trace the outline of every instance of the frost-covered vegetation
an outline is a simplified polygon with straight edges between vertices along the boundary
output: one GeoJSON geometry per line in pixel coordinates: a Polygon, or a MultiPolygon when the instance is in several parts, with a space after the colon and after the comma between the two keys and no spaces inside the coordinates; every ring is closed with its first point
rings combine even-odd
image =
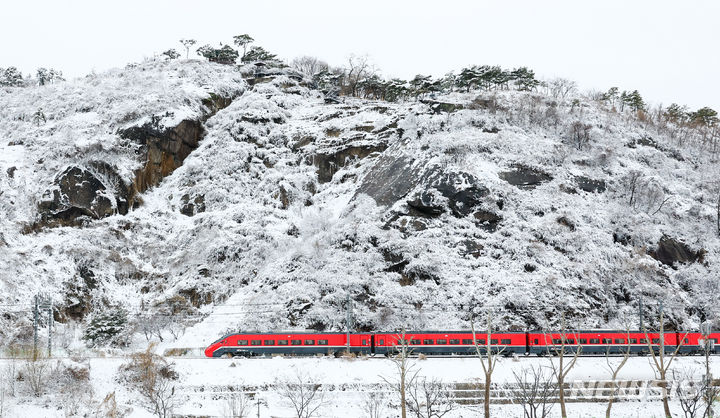
{"type": "Polygon", "coordinates": [[[274,64],[233,66],[189,60],[149,61],[76,80],[31,87],[0,88],[0,267],[5,343],[30,343],[31,296],[41,291],[52,295],[58,328],[78,325],[89,344],[131,345],[143,340],[179,340],[186,346],[203,346],[227,330],[343,329],[347,297],[353,300],[355,324],[358,330],[466,328],[473,315],[492,307],[498,330],[555,327],[562,311],[574,327],[614,327],[636,316],[641,295],[650,313],[662,299],[674,326],[690,328],[716,317],[718,259],[716,125],[710,113],[646,109],[632,93],[579,94],[567,79],[540,83],[528,69],[498,70],[515,78],[498,83],[481,78],[496,67],[474,67],[438,84],[424,76],[408,83],[406,92],[393,80],[392,103],[367,78],[342,81],[321,70],[319,79],[274,64]],[[187,120],[199,123],[198,144],[186,142],[187,120]],[[316,89],[336,82],[347,96],[327,103],[338,91],[316,89]],[[121,323],[113,323],[107,312],[123,312],[121,323]]]}

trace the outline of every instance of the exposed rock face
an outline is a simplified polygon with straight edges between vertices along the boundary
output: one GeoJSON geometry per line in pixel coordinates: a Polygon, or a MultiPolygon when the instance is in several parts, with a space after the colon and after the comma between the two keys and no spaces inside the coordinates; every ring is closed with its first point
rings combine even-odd
{"type": "Polygon", "coordinates": [[[552,176],[539,170],[522,165],[515,165],[511,171],[508,171],[499,173],[499,177],[511,184],[516,186],[521,189],[529,190],[549,181],[552,180],[552,176]]]}
{"type": "Polygon", "coordinates": [[[683,263],[702,262],[705,252],[704,250],[694,251],[684,243],[667,236],[663,236],[659,241],[655,250],[649,252],[650,256],[664,264],[673,267],[677,263],[683,263]]]}
{"type": "Polygon", "coordinates": [[[313,163],[318,169],[318,181],[321,183],[326,183],[332,180],[333,175],[341,168],[353,161],[364,158],[375,152],[382,152],[387,148],[387,144],[383,142],[375,144],[354,145],[342,148],[334,152],[323,153],[319,153],[313,156],[313,163]]]}
{"type": "Polygon", "coordinates": [[[39,208],[42,220],[49,225],[74,225],[79,217],[85,216],[94,219],[99,219],[116,213],[119,207],[127,208],[126,204],[117,201],[122,198],[117,195],[104,184],[95,174],[84,168],[73,166],[67,168],[56,180],[56,187],[45,192],[43,199],[39,204],[39,208]]]}
{"type": "Polygon", "coordinates": [[[166,130],[160,130],[150,124],[130,128],[120,132],[120,136],[140,144],[139,154],[141,161],[145,161],[144,167],[135,172],[134,187],[135,192],[141,193],[153,186],[157,185],[162,179],[173,172],[176,168],[180,167],[187,156],[197,147],[205,132],[201,122],[192,120],[184,120],[174,128],[166,130]]]}
{"type": "Polygon", "coordinates": [[[203,195],[198,195],[193,198],[188,194],[184,194],[181,198],[182,205],[179,212],[187,216],[193,216],[198,213],[205,212],[205,201],[203,195]]]}
{"type": "Polygon", "coordinates": [[[386,155],[382,155],[372,169],[363,179],[361,184],[357,190],[356,195],[365,194],[373,198],[379,206],[390,206],[400,199],[407,195],[417,184],[419,171],[418,162],[408,156],[399,157],[390,154],[386,155]]]}
{"type": "Polygon", "coordinates": [[[434,113],[438,114],[439,113],[451,113],[460,110],[464,109],[464,105],[457,103],[452,103],[442,102],[435,100],[421,100],[421,102],[428,105],[434,113]]]}
{"type": "Polygon", "coordinates": [[[482,198],[489,194],[489,190],[483,186],[471,175],[466,173],[444,172],[433,170],[423,179],[423,189],[417,192],[407,202],[409,206],[427,215],[438,215],[444,212],[448,208],[455,217],[462,217],[469,215],[481,202],[482,198]]]}
{"type": "MultiPolygon", "coordinates": [[[[129,209],[138,206],[137,195],[158,184],[165,177],[181,166],[189,154],[197,148],[205,133],[203,122],[208,118],[231,103],[232,99],[211,94],[210,98],[202,101],[209,112],[199,120],[184,120],[175,127],[168,129],[161,128],[158,123],[158,118],[149,123],[119,131],[119,135],[138,144],[138,159],[144,163],[143,167],[135,172],[131,184],[127,184],[116,172],[110,164],[98,161],[90,163],[88,167],[71,166],[58,176],[53,187],[46,191],[38,209],[42,220],[35,226],[78,225],[80,217],[86,216],[92,219],[99,219],[115,214],[127,214],[129,209]]],[[[204,200],[200,195],[191,202],[189,198],[183,201],[182,213],[191,216],[204,210],[204,200]]]]}
{"type": "Polygon", "coordinates": [[[575,179],[579,189],[589,193],[603,193],[606,189],[606,185],[605,181],[601,180],[595,180],[588,177],[582,176],[576,176],[575,179]]]}

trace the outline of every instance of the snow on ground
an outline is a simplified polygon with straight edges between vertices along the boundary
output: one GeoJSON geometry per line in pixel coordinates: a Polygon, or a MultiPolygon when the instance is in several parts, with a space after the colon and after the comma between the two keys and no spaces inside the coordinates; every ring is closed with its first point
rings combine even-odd
{"type": "MultiPolygon", "coordinates": [[[[326,404],[317,417],[365,417],[361,405],[366,396],[382,396],[384,379],[393,379],[395,366],[385,358],[336,359],[327,357],[317,358],[276,358],[232,359],[176,358],[172,360],[180,376],[177,391],[181,404],[174,412],[180,414],[211,416],[223,416],[226,405],[223,397],[242,386],[262,400],[260,417],[293,417],[293,411],[272,386],[278,383],[287,382],[302,376],[309,382],[323,384],[328,390],[325,395],[326,404]]],[[[91,383],[96,400],[102,400],[108,393],[115,392],[118,405],[133,408],[128,417],[146,417],[153,416],[138,404],[138,396],[116,382],[117,368],[126,361],[123,357],[90,358],[91,383]]],[[[429,358],[412,361],[421,376],[440,379],[446,383],[473,383],[480,380],[483,371],[477,358],[429,358]]],[[[49,395],[38,400],[30,398],[18,403],[17,398],[10,398],[10,416],[25,417],[64,417],[63,400],[56,395],[49,395]]],[[[582,357],[568,376],[568,382],[608,380],[609,375],[604,357],[582,357]]],[[[656,400],[648,400],[639,395],[638,400],[618,402],[613,408],[613,417],[662,417],[662,404],[656,400]]],[[[549,358],[524,357],[501,359],[494,376],[494,383],[514,383],[514,374],[529,366],[549,366],[549,358]]],[[[631,358],[618,377],[622,380],[653,380],[654,376],[648,358],[631,358]]],[[[604,415],[605,403],[568,403],[569,414],[573,417],[595,417],[604,415]]],[[[522,417],[522,406],[492,404],[493,416],[504,417],[522,417]]],[[[699,370],[705,368],[701,357],[677,358],[674,368],[679,371],[689,369],[699,370]]],[[[478,416],[478,407],[458,407],[449,417],[457,418],[478,416]]],[[[720,357],[712,359],[711,372],[715,375],[720,374],[720,357]]],[[[671,409],[680,413],[680,405],[674,400],[671,409]]],[[[1,360],[0,367],[5,368],[10,360],[1,360]]],[[[397,415],[388,408],[386,416],[393,417],[397,415]]],[[[560,408],[555,405],[554,416],[558,416],[560,408]]],[[[618,362],[620,358],[613,358],[611,362],[618,362]]],[[[253,417],[257,410],[253,407],[253,417]]]]}

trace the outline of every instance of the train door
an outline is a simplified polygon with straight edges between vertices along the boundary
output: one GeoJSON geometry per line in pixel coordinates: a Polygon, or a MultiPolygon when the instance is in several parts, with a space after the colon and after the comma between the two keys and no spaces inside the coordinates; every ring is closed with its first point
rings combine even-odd
{"type": "Polygon", "coordinates": [[[371,334],[370,338],[371,350],[371,354],[374,355],[375,353],[375,334],[371,334]]]}

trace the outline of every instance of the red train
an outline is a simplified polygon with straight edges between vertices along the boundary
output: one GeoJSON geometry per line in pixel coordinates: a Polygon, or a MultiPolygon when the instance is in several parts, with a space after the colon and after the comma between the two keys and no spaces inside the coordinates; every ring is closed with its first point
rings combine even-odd
{"type": "MultiPolygon", "coordinates": [[[[648,338],[654,351],[658,351],[661,345],[659,333],[635,331],[596,331],[550,332],[518,332],[492,333],[490,337],[490,348],[505,355],[520,354],[525,355],[532,354],[541,355],[557,353],[562,345],[563,334],[565,338],[565,351],[572,353],[582,346],[582,354],[623,354],[629,347],[632,354],[638,355],[649,354],[648,338]]],[[[284,333],[239,333],[226,335],[211,344],[205,351],[206,357],[271,355],[275,354],[292,355],[330,355],[342,353],[348,349],[347,333],[288,332],[284,333]]],[[[414,331],[404,333],[413,354],[438,355],[464,355],[476,353],[471,331],[414,331]]],[[[384,355],[395,352],[402,335],[396,332],[377,332],[373,333],[350,333],[349,338],[349,349],[351,353],[371,355],[378,354],[384,355]]],[[[699,332],[666,332],[664,336],[665,351],[672,354],[678,347],[681,354],[698,354],[704,351],[704,342],[699,332]]],[[[720,331],[709,335],[711,351],[715,354],[720,354],[720,331]]],[[[486,346],[487,334],[478,330],[476,337],[479,345],[486,346]]]]}

